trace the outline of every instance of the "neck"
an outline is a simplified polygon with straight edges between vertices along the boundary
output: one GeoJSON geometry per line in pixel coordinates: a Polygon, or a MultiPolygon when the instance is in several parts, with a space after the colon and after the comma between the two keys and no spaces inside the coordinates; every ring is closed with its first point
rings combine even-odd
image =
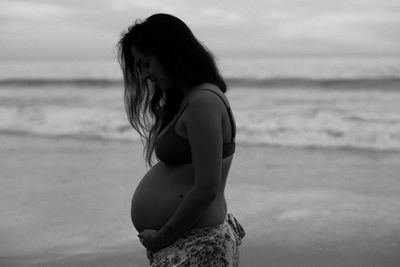
{"type": "Polygon", "coordinates": [[[181,83],[176,83],[176,88],[181,91],[185,98],[186,97],[197,87],[195,87],[189,86],[185,84],[181,83]]]}
{"type": "Polygon", "coordinates": [[[180,88],[181,92],[185,95],[183,96],[186,97],[191,94],[191,93],[196,87],[183,86],[181,87],[180,88]]]}

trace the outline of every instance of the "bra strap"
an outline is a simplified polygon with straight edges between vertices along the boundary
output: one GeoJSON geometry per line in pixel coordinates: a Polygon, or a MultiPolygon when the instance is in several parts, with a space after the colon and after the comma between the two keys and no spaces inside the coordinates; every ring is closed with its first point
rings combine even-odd
{"type": "Polygon", "coordinates": [[[231,142],[234,143],[235,141],[236,132],[235,127],[236,126],[234,121],[233,118],[232,111],[228,104],[226,102],[224,98],[214,91],[210,89],[206,88],[201,88],[198,90],[206,90],[212,92],[220,98],[224,104],[227,109],[229,118],[231,125],[231,142]]]}
{"type": "Polygon", "coordinates": [[[176,114],[170,127],[174,127],[176,122],[181,115],[184,111],[188,105],[188,103],[186,103],[182,109],[176,114]]]}

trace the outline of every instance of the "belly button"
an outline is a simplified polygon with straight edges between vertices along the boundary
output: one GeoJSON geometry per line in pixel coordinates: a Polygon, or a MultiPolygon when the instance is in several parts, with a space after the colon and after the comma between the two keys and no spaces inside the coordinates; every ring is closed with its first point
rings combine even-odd
{"type": "Polygon", "coordinates": [[[179,196],[180,198],[184,198],[183,194],[180,194],[179,196]]]}

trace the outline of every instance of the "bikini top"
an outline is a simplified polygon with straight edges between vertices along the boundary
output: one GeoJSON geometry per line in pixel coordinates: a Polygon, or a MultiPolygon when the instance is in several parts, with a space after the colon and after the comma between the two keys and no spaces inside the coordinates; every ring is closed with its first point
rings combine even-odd
{"type": "MultiPolygon", "coordinates": [[[[156,140],[155,149],[155,153],[158,159],[164,162],[169,165],[178,165],[185,164],[193,162],[192,161],[191,151],[189,141],[187,138],[181,136],[176,132],[174,127],[176,122],[180,115],[181,115],[188,105],[188,102],[185,105],[172,121],[167,127],[166,131],[156,140]]],[[[218,96],[224,103],[227,109],[231,126],[232,127],[231,136],[231,141],[223,144],[222,158],[225,158],[235,153],[235,123],[233,119],[232,111],[223,98],[217,93],[210,89],[203,88],[199,90],[207,90],[212,92],[218,96]]]]}

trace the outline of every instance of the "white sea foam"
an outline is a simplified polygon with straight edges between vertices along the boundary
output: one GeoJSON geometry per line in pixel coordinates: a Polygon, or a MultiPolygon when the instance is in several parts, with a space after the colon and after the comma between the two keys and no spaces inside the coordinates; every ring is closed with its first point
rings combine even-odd
{"type": "Polygon", "coordinates": [[[361,94],[356,90],[326,92],[322,90],[272,90],[244,89],[231,91],[232,107],[238,102],[235,112],[238,128],[238,140],[248,143],[299,146],[334,147],[350,147],[389,150],[400,150],[400,108],[397,104],[400,100],[400,92],[365,92],[361,94]],[[242,98],[247,98],[246,103],[240,102],[242,98]]]}
{"type": "MultiPolygon", "coordinates": [[[[244,60],[231,62],[225,61],[224,71],[233,77],[247,76],[280,77],[286,72],[287,77],[320,77],[333,79],[327,83],[310,80],[299,80],[299,85],[295,82],[288,87],[281,87],[281,83],[288,79],[269,81],[256,85],[232,85],[227,94],[232,106],[237,125],[237,142],[243,143],[285,146],[316,147],[349,147],[382,150],[400,150],[400,91],[392,84],[392,80],[376,80],[366,89],[361,88],[369,83],[367,77],[397,77],[399,68],[398,59],[392,59],[354,62],[350,60],[286,60],[277,61],[253,60],[253,66],[244,60]],[[358,77],[356,84],[350,80],[334,80],[344,78],[358,77]],[[298,66],[303,61],[305,68],[296,70],[293,66],[298,66]],[[239,66],[245,66],[249,70],[238,71],[239,66]],[[253,69],[256,75],[250,74],[249,69],[253,69]]],[[[0,86],[0,133],[69,136],[123,140],[139,140],[139,136],[129,125],[123,105],[123,85],[119,83],[102,84],[100,78],[112,81],[121,77],[116,63],[97,63],[98,70],[93,71],[94,62],[70,63],[57,63],[52,69],[50,63],[10,64],[0,64],[0,80],[7,81],[0,86]],[[40,78],[34,86],[30,84],[30,80],[17,80],[21,78],[40,78]],[[17,79],[9,84],[6,79],[17,79]],[[50,79],[63,79],[55,82],[50,79]]]]}

